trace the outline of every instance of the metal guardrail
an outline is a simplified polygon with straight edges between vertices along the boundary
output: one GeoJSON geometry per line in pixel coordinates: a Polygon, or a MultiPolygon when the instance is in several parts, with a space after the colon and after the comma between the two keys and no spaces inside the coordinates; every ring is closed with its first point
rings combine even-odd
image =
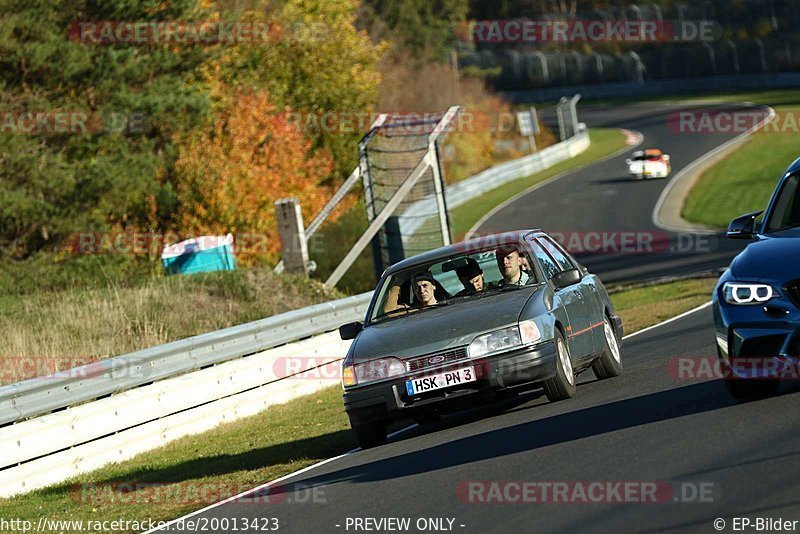
{"type": "MultiPolygon", "coordinates": [[[[0,495],[6,497],[39,488],[97,468],[113,461],[121,461],[178,437],[208,430],[220,423],[251,415],[270,405],[287,401],[338,382],[335,370],[348,347],[332,331],[347,322],[363,319],[373,292],[363,294],[284,313],[277,316],[92,363],[57,374],[0,387],[0,470],[4,472],[0,495]],[[279,363],[287,358],[299,367],[293,371],[281,370],[279,363]]],[[[488,188],[485,173],[495,173],[502,181],[525,175],[553,156],[559,159],[575,153],[575,142],[589,143],[585,132],[550,150],[490,169],[469,180],[476,185],[460,194],[461,199],[477,196],[488,188]]]]}
{"type": "MultiPolygon", "coordinates": [[[[253,322],[96,362],[51,375],[0,387],[0,425],[5,425],[124,391],[154,382],[260,352],[275,347],[334,330],[342,324],[364,318],[372,292],[313,306],[253,322]]],[[[459,205],[504,183],[539,171],[579,153],[588,146],[588,132],[584,131],[565,141],[528,156],[491,168],[446,189],[450,207],[459,205]]],[[[424,199],[419,204],[434,200],[424,199]]]]}
{"type": "MultiPolygon", "coordinates": [[[[275,347],[334,330],[344,323],[363,319],[372,293],[363,294],[313,306],[253,322],[96,362],[51,375],[0,387],[0,425],[5,425],[124,391],[154,382],[260,352],[275,347]]],[[[448,203],[452,208],[507,182],[538,172],[585,150],[589,143],[588,131],[583,131],[569,139],[538,152],[491,168],[447,188],[448,203]]],[[[427,202],[434,199],[423,199],[411,207],[411,211],[427,202]]]]}
{"type": "Polygon", "coordinates": [[[35,378],[0,388],[0,425],[11,423],[144,385],[162,379],[172,377],[245,356],[336,329],[343,323],[364,319],[372,292],[362,294],[281,314],[265,319],[205,334],[89,364],[53,375],[35,378]]]}
{"type": "Polygon", "coordinates": [[[565,93],[581,93],[584,99],[616,98],[625,97],[632,98],[655,97],[673,94],[684,94],[694,92],[762,90],[800,87],[800,73],[776,73],[774,74],[747,74],[661,80],[653,80],[641,82],[624,82],[589,84],[552,88],[540,88],[533,90],[514,90],[504,91],[505,97],[516,103],[546,102],[557,100],[565,93]]]}
{"type": "MultiPolygon", "coordinates": [[[[494,166],[475,175],[448,186],[445,191],[448,208],[457,207],[489,191],[507,183],[542,171],[583,152],[590,146],[590,142],[588,130],[583,130],[566,140],[550,146],[532,154],[494,166]]],[[[405,235],[412,235],[424,222],[419,215],[431,212],[436,201],[432,195],[413,203],[399,218],[405,235]]]]}

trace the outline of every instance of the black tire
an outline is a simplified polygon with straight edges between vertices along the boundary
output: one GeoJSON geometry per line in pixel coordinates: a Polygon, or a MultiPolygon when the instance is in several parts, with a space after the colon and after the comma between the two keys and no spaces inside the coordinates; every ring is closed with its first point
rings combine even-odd
{"type": "Polygon", "coordinates": [[[543,386],[545,394],[550,402],[554,402],[567,399],[573,397],[577,390],[575,383],[575,379],[574,370],[568,348],[560,331],[556,330],[555,340],[556,348],[556,374],[551,378],[544,381],[543,386]],[[569,368],[565,368],[565,361],[569,368]],[[565,358],[564,362],[561,358],[565,358]]]}
{"type": "Polygon", "coordinates": [[[596,377],[600,380],[616,377],[620,375],[623,367],[621,359],[621,348],[619,344],[619,338],[610,320],[606,315],[604,323],[604,350],[602,354],[592,362],[592,369],[596,377]]]}
{"type": "Polygon", "coordinates": [[[357,443],[362,449],[366,449],[382,445],[386,443],[387,435],[385,422],[369,422],[371,423],[350,424],[357,443]]]}

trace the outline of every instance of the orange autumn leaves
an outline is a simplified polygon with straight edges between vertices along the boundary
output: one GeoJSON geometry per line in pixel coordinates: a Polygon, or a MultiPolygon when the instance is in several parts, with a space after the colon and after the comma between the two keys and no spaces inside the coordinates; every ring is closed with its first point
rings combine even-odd
{"type": "Polygon", "coordinates": [[[313,150],[311,142],[287,120],[287,113],[277,110],[265,94],[240,91],[226,100],[225,110],[219,114],[210,129],[193,135],[181,143],[181,150],[176,166],[178,197],[182,203],[176,220],[183,235],[225,234],[231,231],[237,239],[237,258],[245,264],[274,263],[279,259],[281,246],[277,235],[274,202],[287,196],[299,199],[305,224],[309,222],[333,193],[333,189],[319,185],[334,172],[333,160],[325,149],[313,150]]]}

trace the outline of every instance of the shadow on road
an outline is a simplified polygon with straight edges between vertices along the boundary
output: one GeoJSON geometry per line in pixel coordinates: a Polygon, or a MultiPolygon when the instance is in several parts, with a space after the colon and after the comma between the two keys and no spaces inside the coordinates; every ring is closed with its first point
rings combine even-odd
{"type": "MultiPolygon", "coordinates": [[[[565,413],[468,437],[343,469],[327,474],[305,479],[297,484],[305,488],[343,482],[361,483],[400,478],[483,461],[578,440],[607,433],[728,407],[736,404],[717,380],[687,386],[565,413]]],[[[281,491],[292,492],[292,484],[281,485],[281,491]]]]}

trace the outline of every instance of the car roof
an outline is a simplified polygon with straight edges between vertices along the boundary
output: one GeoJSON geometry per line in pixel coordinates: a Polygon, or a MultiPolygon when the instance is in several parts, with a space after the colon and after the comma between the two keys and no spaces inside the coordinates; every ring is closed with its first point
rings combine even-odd
{"type": "Polygon", "coordinates": [[[644,151],[645,153],[645,155],[657,155],[659,156],[663,154],[661,150],[660,149],[656,149],[652,148],[644,151]]]}
{"type": "Polygon", "coordinates": [[[422,264],[431,263],[460,253],[465,254],[471,251],[475,251],[488,245],[518,244],[522,244],[524,236],[530,233],[545,233],[539,229],[527,229],[500,233],[489,234],[424,252],[398,262],[387,268],[385,274],[389,275],[407,268],[422,264]]]}

